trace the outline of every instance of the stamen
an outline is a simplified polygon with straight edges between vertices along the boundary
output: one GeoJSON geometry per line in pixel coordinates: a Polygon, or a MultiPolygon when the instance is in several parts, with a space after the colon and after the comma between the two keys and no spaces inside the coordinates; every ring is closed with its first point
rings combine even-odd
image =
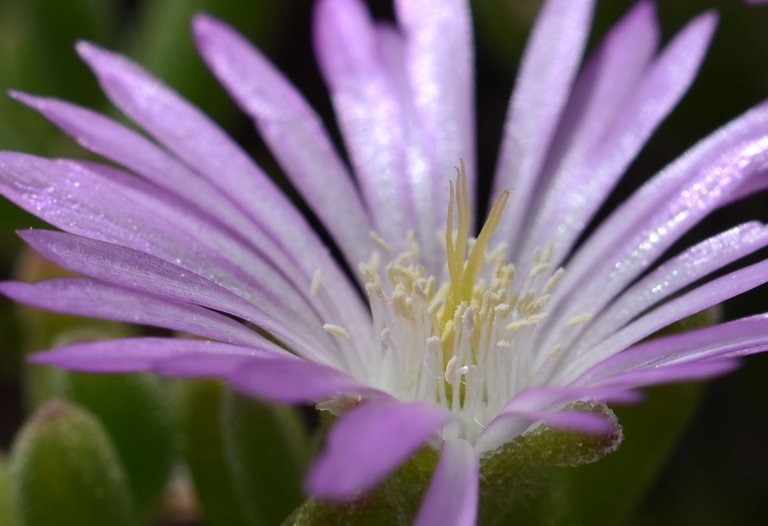
{"type": "Polygon", "coordinates": [[[391,253],[391,248],[387,242],[383,238],[383,237],[373,230],[369,231],[369,235],[372,240],[379,249],[383,252],[387,254],[391,253]]]}
{"type": "Polygon", "coordinates": [[[322,273],[321,269],[316,269],[313,274],[310,287],[310,293],[312,297],[315,297],[321,285],[322,273]]]}
{"type": "MultiPolygon", "coordinates": [[[[472,212],[465,166],[462,162],[449,188],[450,196],[444,235],[447,276],[429,274],[422,263],[419,245],[415,233],[409,231],[404,252],[392,255],[390,246],[375,232],[370,233],[376,247],[369,262],[359,265],[371,306],[374,331],[379,337],[380,350],[374,385],[403,400],[419,400],[441,404],[457,416],[461,436],[471,440],[476,437],[508,400],[523,388],[547,356],[555,357],[566,351],[557,344],[548,351],[539,349],[540,331],[549,329],[547,307],[564,272],[561,267],[553,271],[554,246],[547,244],[516,266],[506,260],[506,247],[489,245],[510,197],[509,191],[503,191],[493,205],[477,238],[470,238],[472,212]],[[527,269],[516,278],[518,268],[527,269]]],[[[591,314],[585,313],[574,317],[556,330],[589,321],[591,314]]],[[[327,323],[322,328],[338,337],[348,337],[346,329],[327,323]]]]}
{"type": "Polygon", "coordinates": [[[326,323],[322,327],[325,331],[333,335],[344,338],[349,338],[349,334],[347,330],[340,326],[332,324],[326,323]]]}
{"type": "Polygon", "coordinates": [[[573,326],[577,325],[591,321],[594,315],[591,313],[585,312],[572,317],[566,321],[566,326],[573,326]]]}

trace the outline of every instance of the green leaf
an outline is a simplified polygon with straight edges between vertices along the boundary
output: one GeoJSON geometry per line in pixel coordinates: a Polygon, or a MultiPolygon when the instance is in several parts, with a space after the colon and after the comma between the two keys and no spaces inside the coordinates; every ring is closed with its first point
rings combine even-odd
{"type": "Polygon", "coordinates": [[[308,456],[308,444],[307,431],[296,409],[290,406],[260,402],[231,392],[226,398],[223,421],[225,443],[236,486],[247,509],[255,524],[280,524],[302,501],[302,479],[308,456]]]}
{"type": "Polygon", "coordinates": [[[146,517],[153,511],[165,487],[175,457],[173,443],[172,410],[166,387],[157,377],[147,374],[122,374],[102,375],[78,373],[67,373],[68,383],[67,397],[88,410],[98,418],[109,434],[124,468],[132,493],[137,513],[140,517],[146,517]]]}
{"type": "Polygon", "coordinates": [[[5,457],[0,456],[0,526],[18,526],[18,520],[12,496],[7,463],[5,457]]]}
{"type": "Polygon", "coordinates": [[[178,410],[181,451],[190,470],[198,499],[202,508],[205,524],[209,526],[247,526],[251,524],[236,489],[225,448],[221,425],[223,405],[226,394],[224,386],[219,382],[207,380],[179,382],[178,387],[178,410]]]}
{"type": "Polygon", "coordinates": [[[125,475],[111,440],[98,420],[86,411],[68,402],[51,401],[39,409],[24,426],[14,442],[11,457],[11,481],[21,523],[27,526],[127,526],[133,523],[129,489],[125,475]]]}

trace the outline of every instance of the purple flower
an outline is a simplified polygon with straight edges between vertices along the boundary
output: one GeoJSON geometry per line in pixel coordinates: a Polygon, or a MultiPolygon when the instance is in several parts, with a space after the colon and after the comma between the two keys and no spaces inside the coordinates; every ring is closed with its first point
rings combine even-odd
{"type": "Polygon", "coordinates": [[[349,499],[374,486],[425,443],[441,451],[440,461],[417,518],[419,524],[472,524],[476,514],[479,457],[542,423],[598,434],[614,425],[597,414],[569,408],[574,401],[627,401],[639,387],[677,380],[705,378],[731,370],[739,357],[768,349],[768,316],[764,315],[643,342],[660,329],[768,281],[768,260],[713,278],[719,270],[768,245],[768,228],[754,221],[735,226],[657,264],[670,247],[710,212],[764,188],[768,169],[768,104],[758,106],[703,140],[641,187],[579,244],[578,239],[641,148],[693,81],[716,23],[712,12],[696,18],[660,50],[653,4],[642,1],[615,26],[580,69],[594,1],[547,0],[534,28],[512,97],[495,178],[494,205],[483,228],[473,229],[470,205],[476,188],[471,24],[466,1],[396,0],[397,26],[372,21],[359,0],[319,0],[315,18],[316,52],[333,101],[357,186],[318,117],[287,79],[230,27],[205,15],[193,21],[197,46],[210,68],[254,123],[292,183],[334,239],[354,276],[349,278],[302,215],[241,149],[204,115],[131,61],[87,43],[77,47],[115,106],[144,130],[144,136],[102,115],[63,101],[15,94],[91,150],[118,165],[0,153],[0,192],[63,231],[27,230],[20,235],[43,256],[84,276],[33,283],[3,283],[1,291],[14,299],[46,309],[162,327],[203,337],[199,339],[144,338],[76,344],[34,356],[35,361],[83,371],[150,371],[173,376],[218,376],[248,395],[286,402],[311,402],[342,415],[307,480],[308,491],[323,499],[349,499]]]}

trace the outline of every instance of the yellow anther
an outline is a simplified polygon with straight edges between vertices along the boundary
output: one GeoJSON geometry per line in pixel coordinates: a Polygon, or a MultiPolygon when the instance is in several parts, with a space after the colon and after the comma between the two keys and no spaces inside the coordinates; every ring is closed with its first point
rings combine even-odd
{"type": "Polygon", "coordinates": [[[344,328],[340,326],[332,324],[325,323],[322,328],[327,332],[333,335],[344,338],[348,338],[349,336],[348,331],[344,328]]]}
{"type": "Polygon", "coordinates": [[[322,273],[320,269],[316,269],[313,274],[310,286],[310,293],[313,298],[317,293],[321,285],[322,273]]]}
{"type": "Polygon", "coordinates": [[[383,252],[387,254],[391,252],[391,248],[388,243],[384,240],[382,236],[375,231],[369,231],[369,235],[372,240],[377,247],[383,252]]]}
{"type": "Polygon", "coordinates": [[[577,325],[591,321],[593,317],[593,313],[584,313],[571,317],[566,323],[567,326],[573,326],[577,325]]]}

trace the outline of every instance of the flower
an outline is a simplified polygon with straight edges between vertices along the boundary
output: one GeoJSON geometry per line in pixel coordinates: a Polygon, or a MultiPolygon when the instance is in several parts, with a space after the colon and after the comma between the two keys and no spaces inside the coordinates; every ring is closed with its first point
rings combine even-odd
{"type": "Polygon", "coordinates": [[[151,371],[174,376],[219,376],[245,394],[286,402],[312,402],[341,416],[307,479],[309,492],[324,499],[349,499],[374,486],[425,443],[441,451],[440,460],[416,521],[420,524],[472,524],[477,513],[479,457],[542,424],[594,433],[609,432],[614,423],[573,403],[581,401],[615,402],[633,398],[636,388],[671,381],[709,377],[733,369],[738,357],[768,349],[768,316],[762,315],[644,342],[660,329],[768,281],[768,260],[719,276],[717,271],[768,245],[768,228],[754,221],[735,226],[656,264],[671,246],[711,211],[764,188],[768,159],[768,104],[759,105],[708,137],[647,182],[580,243],[579,238],[639,150],[692,82],[715,26],[715,14],[701,14],[659,51],[653,3],[640,2],[613,28],[580,69],[594,1],[546,0],[533,31],[510,104],[495,181],[494,204],[476,239],[471,237],[475,171],[471,30],[468,4],[460,0],[396,0],[397,26],[373,22],[359,0],[319,0],[316,11],[316,52],[333,101],[357,186],[318,117],[288,80],[229,26],[202,14],[193,21],[197,45],[208,66],[254,123],[298,192],[333,238],[345,262],[335,261],[307,220],[240,148],[199,111],[130,60],[85,42],[77,48],[114,104],[146,132],[141,134],[95,112],[63,101],[15,93],[15,97],[43,114],[86,147],[119,167],[90,161],[50,160],[10,151],[0,154],[0,190],[6,197],[64,231],[28,230],[19,234],[43,256],[83,276],[32,283],[3,283],[0,290],[16,300],[52,310],[156,326],[194,335],[203,339],[142,338],[74,344],[34,356],[35,361],[71,369],[108,372],[151,371]]]}

